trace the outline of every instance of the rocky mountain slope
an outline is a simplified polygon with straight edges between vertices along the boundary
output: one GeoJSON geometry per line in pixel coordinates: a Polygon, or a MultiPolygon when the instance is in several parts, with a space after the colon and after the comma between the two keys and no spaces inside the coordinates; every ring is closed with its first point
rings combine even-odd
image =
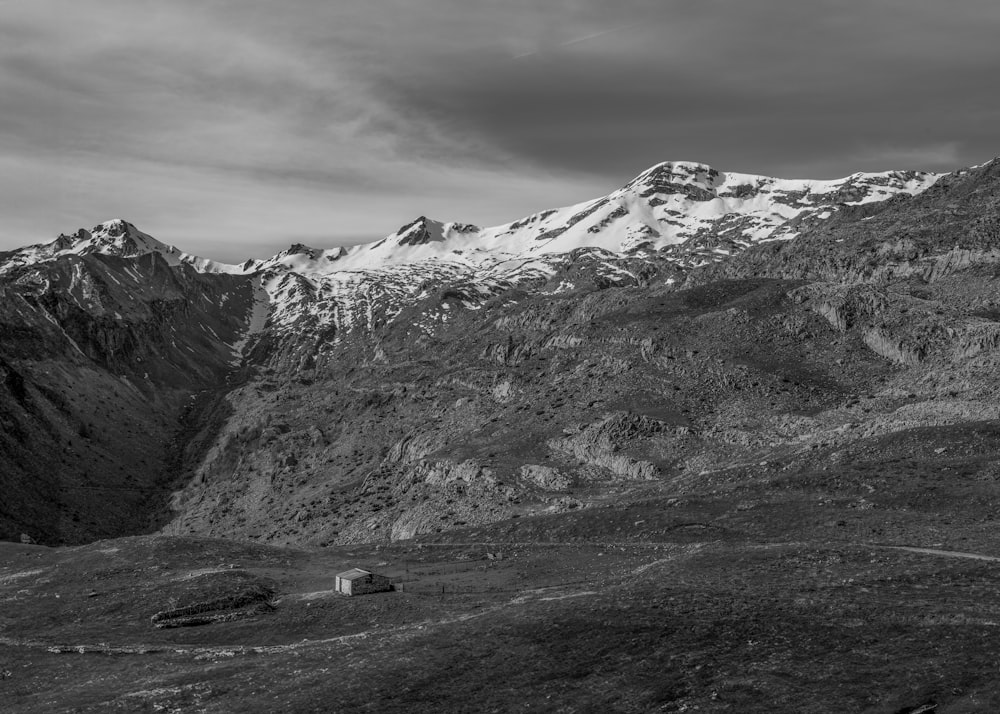
{"type": "Polygon", "coordinates": [[[206,276],[187,266],[172,266],[157,252],[120,257],[99,253],[74,255],[8,270],[0,282],[0,484],[5,496],[0,502],[0,535],[11,540],[23,533],[50,542],[89,540],[149,529],[165,517],[165,505],[186,457],[174,439],[195,427],[190,420],[227,382],[254,297],[250,279],[240,276],[206,276]]]}
{"type": "Polygon", "coordinates": [[[1000,201],[996,194],[996,183],[1000,170],[1000,161],[994,160],[983,165],[945,175],[920,195],[847,207],[793,243],[756,246],[731,261],[721,262],[691,277],[700,282],[737,276],[764,275],[847,283],[888,281],[914,277],[926,282],[935,282],[956,271],[996,262],[996,246],[1000,228],[1000,201]]]}
{"type": "Polygon", "coordinates": [[[607,197],[488,229],[421,218],[378,243],[323,251],[299,245],[266,260],[226,266],[179,252],[120,221],[0,256],[2,302],[3,426],[6,487],[24,496],[0,514],[4,538],[26,534],[47,542],[76,541],[164,524],[168,532],[316,544],[391,540],[539,514],[583,510],[603,504],[786,479],[818,478],[836,462],[895,432],[997,418],[991,374],[1000,337],[991,264],[996,246],[997,162],[943,176],[901,172],[858,174],[839,181],[787,181],[719,172],[701,164],[661,163],[607,197]],[[87,488],[95,515],[118,493],[142,494],[131,521],[75,514],[76,497],[50,495],[87,488]],[[105,418],[79,433],[99,394],[110,401],[105,418]]]}

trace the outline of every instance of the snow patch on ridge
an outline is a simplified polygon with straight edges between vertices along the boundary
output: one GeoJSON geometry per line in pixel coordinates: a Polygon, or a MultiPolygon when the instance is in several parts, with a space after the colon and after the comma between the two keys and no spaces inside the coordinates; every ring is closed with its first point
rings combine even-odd
{"type": "Polygon", "coordinates": [[[241,338],[233,343],[230,347],[233,353],[232,364],[237,365],[242,361],[245,349],[254,337],[264,331],[271,309],[269,294],[262,284],[260,277],[255,277],[253,284],[254,294],[249,316],[247,330],[241,338]]]}

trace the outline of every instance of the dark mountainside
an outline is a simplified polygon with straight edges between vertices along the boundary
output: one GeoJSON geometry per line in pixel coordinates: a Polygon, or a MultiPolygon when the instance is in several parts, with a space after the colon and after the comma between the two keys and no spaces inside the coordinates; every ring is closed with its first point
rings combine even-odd
{"type": "MultiPolygon", "coordinates": [[[[585,247],[561,258],[557,272],[482,291],[463,281],[428,280],[412,299],[370,317],[370,329],[333,328],[306,314],[293,329],[258,331],[238,364],[231,348],[252,324],[255,278],[169,266],[162,256],[70,256],[0,274],[0,537],[16,541],[22,533],[45,545],[95,544],[69,550],[11,545],[0,553],[0,585],[25,611],[0,621],[0,643],[77,690],[81,712],[149,707],[317,711],[336,705],[377,711],[508,710],[515,695],[529,711],[762,711],[967,712],[1000,710],[995,674],[997,594],[1000,521],[1000,160],[945,176],[921,194],[841,208],[791,240],[762,243],[696,268],[673,260],[679,249],[619,255],[585,247]],[[265,601],[206,628],[151,630],[149,616],[219,596],[265,601]],[[368,564],[404,584],[395,594],[348,599],[329,596],[336,569],[368,564]],[[79,641],[116,658],[91,658],[86,683],[62,664],[79,641]],[[43,632],[31,628],[33,601],[64,593],[43,632]],[[166,672],[130,689],[130,666],[146,657],[166,672]]],[[[35,692],[39,676],[16,670],[22,711],[57,709],[68,701],[35,692]]],[[[302,280],[293,287],[313,304],[324,301],[302,280]]]]}
{"type": "Polygon", "coordinates": [[[0,469],[4,497],[0,503],[0,537],[15,541],[22,533],[44,543],[75,543],[151,530],[165,520],[171,489],[181,485],[186,445],[194,446],[191,436],[218,417],[208,404],[219,389],[224,389],[234,355],[220,340],[232,341],[243,328],[253,291],[246,277],[204,276],[189,268],[172,269],[155,253],[129,259],[100,255],[67,258],[13,271],[0,280],[0,469]]]}

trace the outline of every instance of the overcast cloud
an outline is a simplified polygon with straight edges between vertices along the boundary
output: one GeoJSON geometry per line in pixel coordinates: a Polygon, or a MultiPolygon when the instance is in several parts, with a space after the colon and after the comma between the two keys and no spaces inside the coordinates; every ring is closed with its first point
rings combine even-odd
{"type": "Polygon", "coordinates": [[[615,0],[309,0],[264,2],[260,0],[0,0],[0,249],[52,239],[57,233],[123,216],[159,238],[204,255],[233,260],[270,254],[296,240],[323,247],[379,238],[420,214],[487,225],[607,193],[658,160],[703,160],[725,170],[819,179],[888,168],[951,170],[999,155],[1000,6],[993,0],[810,0],[615,0]]]}

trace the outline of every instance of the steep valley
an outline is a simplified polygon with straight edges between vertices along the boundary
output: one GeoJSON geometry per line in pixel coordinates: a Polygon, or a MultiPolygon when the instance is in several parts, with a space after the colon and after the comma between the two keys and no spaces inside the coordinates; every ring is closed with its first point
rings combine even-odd
{"type": "Polygon", "coordinates": [[[224,276],[206,277],[189,268],[173,270],[156,255],[148,254],[129,260],[99,255],[48,262],[0,287],[0,308],[3,312],[0,364],[4,379],[0,402],[0,463],[5,497],[0,505],[0,533],[11,541],[23,535],[44,543],[74,543],[150,530],[165,520],[171,489],[179,485],[184,466],[184,430],[202,415],[205,396],[226,391],[226,378],[235,374],[232,352],[222,340],[234,341],[244,329],[253,291],[247,279],[224,276]],[[217,309],[227,302],[231,312],[217,309]]]}

